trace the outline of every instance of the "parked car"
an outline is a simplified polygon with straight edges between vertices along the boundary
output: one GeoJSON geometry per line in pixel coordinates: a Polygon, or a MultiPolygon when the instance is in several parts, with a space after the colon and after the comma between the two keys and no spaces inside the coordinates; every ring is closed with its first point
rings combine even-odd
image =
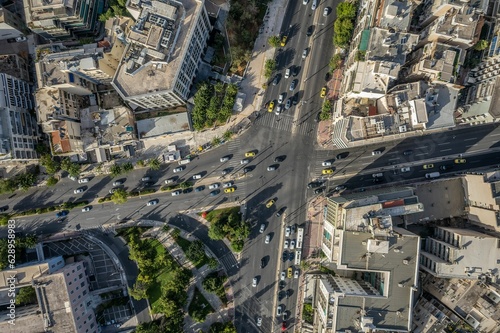
{"type": "Polygon", "coordinates": [[[295,244],[296,244],[295,240],[291,240],[290,243],[290,248],[291,250],[295,249],[295,244]]]}
{"type": "Polygon", "coordinates": [[[291,232],[291,227],[289,226],[287,226],[285,230],[285,236],[288,237],[290,236],[291,232]]]}
{"type": "Polygon", "coordinates": [[[285,105],[285,109],[287,110],[290,109],[292,102],[291,98],[289,98],[286,103],[285,105]]]}
{"type": "Polygon", "coordinates": [[[205,186],[201,185],[203,186],[199,186],[195,188],[195,192],[199,192],[204,190],[205,188],[205,186]]]}
{"type": "Polygon", "coordinates": [[[159,200],[157,199],[153,199],[155,200],[151,200],[147,202],[147,206],[153,206],[158,204],[159,202],[159,200]]]}
{"type": "Polygon", "coordinates": [[[299,276],[299,271],[300,273],[299,269],[296,268],[294,272],[294,277],[296,280],[299,276]]]}
{"type": "Polygon", "coordinates": [[[66,210],[62,210],[64,211],[60,211],[56,213],[56,217],[58,218],[67,216],[69,212],[66,210]]]}
{"type": "Polygon", "coordinates": [[[283,93],[279,95],[278,100],[278,104],[279,104],[283,103],[285,96],[285,94],[283,93]]]}
{"type": "Polygon", "coordinates": [[[177,191],[174,191],[170,194],[173,196],[177,196],[181,194],[181,191],[179,190],[175,190],[177,191]]]}
{"type": "Polygon", "coordinates": [[[282,305],[278,305],[277,310],[277,316],[282,316],[282,311],[283,313],[282,309],[282,305]]]}
{"type": "Polygon", "coordinates": [[[184,170],[185,166],[180,166],[173,169],[174,174],[175,173],[180,172],[184,170]]]}
{"type": "Polygon", "coordinates": [[[82,178],[78,180],[78,183],[88,183],[90,179],[88,178],[82,178]]]}
{"type": "Polygon", "coordinates": [[[265,240],[265,244],[269,244],[270,242],[271,237],[268,233],[268,235],[266,235],[265,240]]]}
{"type": "Polygon", "coordinates": [[[305,59],[307,57],[308,53],[308,49],[307,48],[303,50],[302,55],[302,59],[305,59]]]}
{"type": "Polygon", "coordinates": [[[224,193],[231,193],[235,191],[235,188],[233,187],[228,187],[230,188],[225,188],[224,191],[224,193]]]}
{"type": "Polygon", "coordinates": [[[169,178],[165,180],[165,184],[170,184],[175,182],[175,178],[174,177],[170,177],[172,178],[169,178]]]}
{"type": "Polygon", "coordinates": [[[423,164],[423,169],[429,169],[434,168],[434,164],[425,164],[424,166],[423,164]]]}
{"type": "Polygon", "coordinates": [[[217,189],[217,190],[212,191],[210,192],[210,196],[215,196],[219,194],[220,192],[221,191],[217,189]]]}
{"type": "Polygon", "coordinates": [[[334,173],[333,172],[333,169],[329,168],[325,169],[323,169],[322,172],[323,175],[330,174],[334,173]]]}
{"type": "Polygon", "coordinates": [[[322,162],[322,166],[331,166],[332,165],[332,161],[328,161],[330,160],[322,162]]]}
{"type": "Polygon", "coordinates": [[[306,34],[307,37],[309,37],[313,34],[314,26],[312,25],[308,27],[306,34]]]}
{"type": "Polygon", "coordinates": [[[293,270],[292,267],[289,267],[287,270],[287,276],[288,278],[292,278],[293,274],[293,270]]]}
{"type": "Polygon", "coordinates": [[[26,41],[27,39],[27,37],[23,36],[19,36],[21,37],[16,37],[16,41],[19,42],[26,41]]]}
{"type": "Polygon", "coordinates": [[[269,208],[274,205],[275,201],[273,199],[269,200],[266,204],[266,208],[269,208]]]}
{"type": "Polygon", "coordinates": [[[230,157],[228,156],[224,156],[220,158],[220,162],[224,162],[229,161],[230,157]]]}
{"type": "Polygon", "coordinates": [[[287,238],[284,242],[284,249],[288,249],[289,245],[289,241],[287,238]]]}
{"type": "Polygon", "coordinates": [[[85,206],[87,207],[82,208],[82,212],[87,212],[91,210],[91,207],[89,206],[85,206]]]}
{"type": "Polygon", "coordinates": [[[404,167],[399,170],[403,173],[412,171],[411,170],[411,168],[409,167],[404,167]]]}
{"type": "Polygon", "coordinates": [[[276,212],[276,217],[280,217],[286,209],[287,208],[283,207],[276,212]]]}
{"type": "Polygon", "coordinates": [[[291,68],[287,68],[285,72],[285,73],[284,77],[287,78],[291,77],[290,76],[291,70],[291,68]]]}
{"type": "Polygon", "coordinates": [[[285,160],[286,156],[282,155],[284,156],[277,156],[274,160],[274,162],[283,162],[285,160]]]}
{"type": "Polygon", "coordinates": [[[278,168],[274,165],[269,166],[267,167],[267,171],[274,171],[278,168]]]}
{"type": "Polygon", "coordinates": [[[84,192],[84,188],[79,188],[74,190],[74,194],[79,194],[84,192]]]}
{"type": "Polygon", "coordinates": [[[296,88],[296,80],[293,80],[290,85],[289,90],[292,91],[296,88]]]}
{"type": "Polygon", "coordinates": [[[219,188],[219,184],[217,183],[212,183],[214,184],[210,184],[208,188],[211,189],[215,189],[219,188]]]}
{"type": "Polygon", "coordinates": [[[226,188],[231,187],[235,184],[234,183],[233,181],[231,181],[223,183],[223,188],[226,188]]]}
{"type": "Polygon", "coordinates": [[[257,320],[256,325],[259,327],[263,326],[262,325],[262,317],[258,317],[257,320]]]}
{"type": "Polygon", "coordinates": [[[147,176],[143,177],[141,179],[142,182],[146,182],[151,180],[151,177],[147,176]]]}
{"type": "Polygon", "coordinates": [[[252,281],[252,287],[256,287],[258,282],[258,281],[257,277],[254,277],[252,281]]]}
{"type": "Polygon", "coordinates": [[[285,280],[286,276],[286,272],[283,270],[280,275],[280,280],[285,280]]]}
{"type": "Polygon", "coordinates": [[[112,185],[115,186],[119,186],[124,184],[124,182],[122,181],[114,181],[112,185]]]}
{"type": "Polygon", "coordinates": [[[247,164],[251,161],[248,159],[242,159],[240,163],[243,164],[247,164]]]}
{"type": "Polygon", "coordinates": [[[328,16],[329,12],[329,8],[327,6],[325,9],[324,7],[323,16],[326,16],[324,17],[328,16]]]}
{"type": "Polygon", "coordinates": [[[455,159],[454,162],[456,164],[462,164],[466,163],[466,159],[460,158],[462,159],[455,159]]]}
{"type": "Polygon", "coordinates": [[[202,178],[202,175],[200,174],[196,174],[192,176],[193,180],[198,180],[202,178]]]}
{"type": "Polygon", "coordinates": [[[256,156],[256,153],[254,151],[250,151],[245,153],[245,157],[252,157],[256,156]]]}

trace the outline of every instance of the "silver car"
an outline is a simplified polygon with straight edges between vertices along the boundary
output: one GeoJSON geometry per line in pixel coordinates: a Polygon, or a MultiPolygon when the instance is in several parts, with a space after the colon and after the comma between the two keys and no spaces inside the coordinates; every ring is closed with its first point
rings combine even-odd
{"type": "Polygon", "coordinates": [[[243,159],[243,161],[242,159],[240,163],[243,164],[248,164],[250,162],[249,159],[243,159]]]}

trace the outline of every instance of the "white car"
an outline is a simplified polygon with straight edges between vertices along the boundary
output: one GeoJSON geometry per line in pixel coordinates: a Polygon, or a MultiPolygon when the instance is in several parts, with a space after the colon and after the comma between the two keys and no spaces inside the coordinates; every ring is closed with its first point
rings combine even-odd
{"type": "Polygon", "coordinates": [[[264,223],[262,224],[261,225],[259,231],[261,233],[263,233],[265,229],[266,225],[264,223]]]}
{"type": "Polygon", "coordinates": [[[184,167],[183,166],[180,166],[175,168],[173,170],[174,173],[180,172],[184,170],[184,167]]]}
{"type": "Polygon", "coordinates": [[[215,189],[219,188],[219,184],[218,183],[214,183],[214,184],[209,185],[209,189],[215,189]]]}
{"type": "Polygon", "coordinates": [[[255,276],[252,281],[252,287],[256,287],[257,285],[257,279],[255,276]]]}
{"type": "Polygon", "coordinates": [[[147,202],[147,206],[153,206],[157,204],[158,204],[159,200],[157,199],[153,199],[155,200],[151,200],[147,202]]]}
{"type": "Polygon", "coordinates": [[[279,104],[283,103],[284,99],[284,94],[283,93],[279,95],[278,102],[279,104]]]}
{"type": "Polygon", "coordinates": [[[282,305],[279,305],[277,308],[277,315],[278,317],[281,316],[283,311],[282,310],[282,305]]]}
{"type": "Polygon", "coordinates": [[[171,193],[172,196],[176,196],[180,195],[181,191],[179,190],[177,190],[171,193]]]}
{"type": "Polygon", "coordinates": [[[114,186],[118,186],[123,185],[123,181],[114,181],[112,185],[114,186]]]}
{"type": "Polygon", "coordinates": [[[296,244],[295,240],[291,240],[290,244],[290,248],[292,251],[295,247],[295,243],[296,244]]]}
{"type": "Polygon", "coordinates": [[[302,55],[302,59],[305,59],[307,57],[308,53],[308,49],[306,49],[308,48],[304,49],[302,55]]]}
{"type": "Polygon", "coordinates": [[[243,159],[243,161],[242,159],[240,163],[243,164],[248,164],[250,161],[247,159],[243,159]]]}
{"type": "Polygon", "coordinates": [[[114,193],[116,189],[114,188],[109,190],[109,194],[113,194],[114,193]]]}
{"type": "Polygon", "coordinates": [[[318,1],[317,0],[313,0],[311,8],[313,11],[317,8],[317,3],[318,1]]]}
{"type": "Polygon", "coordinates": [[[234,183],[233,181],[228,181],[230,182],[227,182],[223,184],[223,188],[226,188],[231,187],[235,184],[234,183]]]}
{"type": "Polygon", "coordinates": [[[82,212],[87,212],[91,210],[91,207],[89,206],[82,208],[82,212]]]}
{"type": "Polygon", "coordinates": [[[326,16],[324,17],[328,16],[329,12],[329,8],[327,6],[325,9],[324,7],[323,16],[326,16]]]}
{"type": "Polygon", "coordinates": [[[287,70],[286,68],[285,75],[285,76],[283,77],[288,78],[290,77],[291,70],[289,67],[287,70]]]}
{"type": "Polygon", "coordinates": [[[84,189],[80,188],[74,190],[74,194],[77,194],[85,192],[84,191],[84,189]]]}
{"type": "Polygon", "coordinates": [[[196,174],[195,176],[194,174],[192,178],[195,180],[201,179],[202,177],[202,175],[200,174],[196,174]]]}
{"type": "Polygon", "coordinates": [[[299,276],[299,269],[295,269],[294,273],[294,277],[296,280],[299,276]]]}
{"type": "Polygon", "coordinates": [[[330,161],[324,161],[323,163],[322,161],[322,166],[331,166],[332,164],[332,162],[330,161]]]}
{"type": "Polygon", "coordinates": [[[289,240],[288,239],[284,241],[284,249],[288,249],[289,245],[289,240]]]}
{"type": "Polygon", "coordinates": [[[280,275],[280,280],[284,281],[286,276],[286,271],[283,270],[280,275]]]}
{"type": "Polygon", "coordinates": [[[265,243],[265,244],[269,244],[270,242],[270,238],[271,238],[269,234],[267,236],[266,234],[265,243]]]}
{"type": "Polygon", "coordinates": [[[169,184],[174,182],[175,179],[174,178],[170,178],[165,180],[165,184],[169,184]]]}
{"type": "Polygon", "coordinates": [[[285,236],[288,237],[289,237],[291,233],[291,229],[290,226],[287,226],[285,232],[285,236]]]}
{"type": "Polygon", "coordinates": [[[19,36],[21,37],[16,37],[16,41],[19,42],[28,40],[27,39],[27,37],[23,36],[19,36]]]}
{"type": "Polygon", "coordinates": [[[78,180],[78,183],[88,183],[89,182],[89,178],[82,178],[78,180]]]}
{"type": "Polygon", "coordinates": [[[256,326],[257,325],[259,327],[263,326],[262,325],[262,317],[258,317],[257,320],[256,326]]]}
{"type": "Polygon", "coordinates": [[[143,182],[145,182],[150,180],[152,179],[148,176],[144,176],[146,177],[142,177],[141,180],[143,182]]]}
{"type": "Polygon", "coordinates": [[[229,157],[227,156],[222,157],[220,158],[220,162],[224,162],[229,161],[229,157]]]}
{"type": "Polygon", "coordinates": [[[307,5],[308,4],[308,0],[303,0],[303,5],[307,5]]]}
{"type": "Polygon", "coordinates": [[[410,172],[411,168],[409,167],[404,167],[400,169],[402,173],[409,172],[410,172]]]}

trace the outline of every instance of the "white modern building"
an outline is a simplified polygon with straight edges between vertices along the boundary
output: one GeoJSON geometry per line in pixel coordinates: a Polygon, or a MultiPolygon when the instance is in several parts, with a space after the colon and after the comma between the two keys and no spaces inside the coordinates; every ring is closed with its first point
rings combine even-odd
{"type": "Polygon", "coordinates": [[[133,0],[127,5],[132,12],[140,12],[135,25],[131,27],[126,40],[128,45],[121,63],[113,79],[112,84],[124,100],[129,103],[132,108],[151,109],[169,108],[184,104],[188,97],[193,79],[195,76],[212,27],[203,0],[188,0],[163,2],[157,1],[146,2],[133,0]]]}
{"type": "Polygon", "coordinates": [[[0,91],[2,96],[0,99],[0,161],[15,160],[29,160],[38,159],[39,157],[35,150],[35,146],[39,137],[37,123],[34,114],[33,86],[27,82],[27,69],[25,61],[16,55],[5,55],[0,57],[0,91]]]}

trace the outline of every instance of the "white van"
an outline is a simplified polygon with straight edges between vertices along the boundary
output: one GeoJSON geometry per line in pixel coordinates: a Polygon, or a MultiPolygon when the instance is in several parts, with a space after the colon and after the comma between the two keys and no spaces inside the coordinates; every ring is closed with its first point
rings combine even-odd
{"type": "Polygon", "coordinates": [[[372,174],[373,179],[374,178],[378,178],[383,177],[383,173],[374,173],[376,174],[372,174]]]}
{"type": "Polygon", "coordinates": [[[425,177],[429,179],[436,178],[440,177],[440,173],[438,172],[431,172],[433,173],[429,173],[425,174],[425,177]]]}

